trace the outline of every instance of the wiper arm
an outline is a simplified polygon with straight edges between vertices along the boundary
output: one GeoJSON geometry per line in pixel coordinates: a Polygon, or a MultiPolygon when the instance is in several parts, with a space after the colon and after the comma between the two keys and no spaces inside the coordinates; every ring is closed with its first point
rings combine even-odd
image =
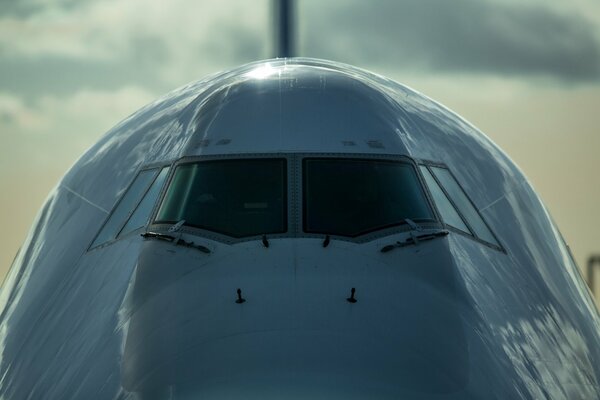
{"type": "Polygon", "coordinates": [[[185,226],[186,221],[184,220],[180,220],[174,225],[170,227],[168,231],[169,233],[173,233],[179,231],[184,224],[185,226]]]}
{"type": "Polygon", "coordinates": [[[416,231],[422,231],[423,228],[414,222],[412,219],[407,218],[403,220],[405,221],[404,222],[410,226],[411,230],[416,231]]]}
{"type": "MultiPolygon", "coordinates": [[[[147,238],[155,238],[161,240],[172,242],[177,238],[171,235],[158,232],[152,232],[148,231],[141,234],[142,237],[147,238]]],[[[185,220],[181,220],[167,230],[170,233],[175,233],[185,224],[185,220]]]]}
{"type": "Polygon", "coordinates": [[[383,253],[388,252],[396,248],[405,247],[411,245],[417,245],[421,242],[431,240],[439,237],[443,237],[448,235],[450,231],[443,229],[435,229],[437,230],[419,231],[423,233],[415,233],[415,231],[410,231],[410,236],[406,240],[402,242],[398,241],[396,243],[384,246],[380,251],[383,253]]]}
{"type": "Polygon", "coordinates": [[[211,250],[205,246],[199,244],[195,244],[193,241],[187,242],[180,238],[175,243],[175,245],[181,245],[181,246],[194,248],[202,252],[207,254],[211,253],[211,250]]]}
{"type": "Polygon", "coordinates": [[[140,235],[144,238],[153,238],[170,242],[172,242],[176,239],[175,237],[170,235],[157,232],[145,232],[140,235]]]}
{"type": "Polygon", "coordinates": [[[173,243],[177,246],[182,246],[187,247],[194,248],[202,252],[207,254],[211,253],[211,250],[205,246],[199,244],[195,244],[193,241],[188,242],[180,238],[177,238],[171,235],[165,234],[158,232],[146,232],[141,234],[141,236],[147,239],[150,238],[166,241],[173,243]]]}

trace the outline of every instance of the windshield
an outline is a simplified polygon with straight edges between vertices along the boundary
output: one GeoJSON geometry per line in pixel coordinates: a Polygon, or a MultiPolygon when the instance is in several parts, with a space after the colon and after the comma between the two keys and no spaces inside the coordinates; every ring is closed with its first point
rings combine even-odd
{"type": "Polygon", "coordinates": [[[405,223],[406,218],[417,222],[435,220],[418,179],[414,168],[409,163],[380,160],[332,159],[304,159],[304,231],[314,233],[322,233],[353,237],[372,231],[405,223]]]}
{"type": "Polygon", "coordinates": [[[203,161],[178,166],[156,218],[156,223],[175,223],[185,219],[185,225],[196,227],[235,237],[243,237],[274,233],[287,232],[286,159],[237,159],[233,160],[203,161]]]}

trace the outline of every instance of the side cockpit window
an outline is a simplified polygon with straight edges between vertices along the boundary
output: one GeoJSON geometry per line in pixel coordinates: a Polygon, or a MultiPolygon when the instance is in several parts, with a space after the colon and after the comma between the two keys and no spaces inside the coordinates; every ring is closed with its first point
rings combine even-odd
{"type": "Polygon", "coordinates": [[[133,213],[119,234],[121,236],[144,227],[147,223],[161,190],[168,175],[169,169],[170,168],[166,167],[161,169],[158,175],[133,213]]]}
{"type": "Polygon", "coordinates": [[[499,243],[473,204],[457,181],[447,168],[429,165],[430,166],[421,165],[420,169],[430,190],[432,196],[444,223],[463,232],[474,236],[481,240],[499,248],[501,247],[499,243]]]}
{"type": "Polygon", "coordinates": [[[268,234],[283,233],[287,231],[287,176],[285,159],[238,159],[234,160],[214,160],[183,164],[177,167],[154,223],[176,223],[185,220],[185,225],[237,238],[268,234]]]}
{"type": "Polygon", "coordinates": [[[471,234],[471,232],[466,225],[452,204],[427,167],[423,166],[419,167],[425,179],[425,181],[430,191],[442,219],[446,224],[467,234],[471,234]]]}
{"type": "Polygon", "coordinates": [[[90,247],[93,248],[136,230],[145,226],[170,168],[166,167],[161,169],[157,168],[153,169],[144,170],[139,173],[115,207],[90,247]]]}
{"type": "Polygon", "coordinates": [[[304,231],[308,233],[320,233],[351,237],[356,237],[377,230],[407,224],[407,218],[416,222],[434,221],[434,216],[413,166],[406,162],[366,159],[322,159],[305,159],[303,167],[304,185],[304,231]]]}

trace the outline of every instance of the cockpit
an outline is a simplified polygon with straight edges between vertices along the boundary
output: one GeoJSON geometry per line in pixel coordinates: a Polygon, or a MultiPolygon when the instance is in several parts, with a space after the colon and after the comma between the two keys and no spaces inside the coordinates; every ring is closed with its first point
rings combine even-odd
{"type": "Polygon", "coordinates": [[[328,235],[339,239],[362,242],[419,226],[443,227],[498,249],[500,244],[457,180],[445,166],[396,156],[362,156],[343,154],[283,154],[276,157],[258,155],[244,158],[226,156],[183,159],[173,164],[142,170],[117,204],[90,248],[99,247],[135,232],[139,233],[150,226],[154,229],[168,228],[178,223],[191,233],[228,243],[263,237],[310,237],[328,235]]]}

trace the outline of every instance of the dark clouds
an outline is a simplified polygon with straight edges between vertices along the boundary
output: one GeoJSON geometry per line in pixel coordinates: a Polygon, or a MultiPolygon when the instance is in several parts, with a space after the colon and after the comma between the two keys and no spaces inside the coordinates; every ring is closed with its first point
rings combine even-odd
{"type": "Polygon", "coordinates": [[[424,69],[429,71],[511,75],[542,75],[570,81],[587,81],[600,79],[600,42],[593,25],[581,16],[574,14],[560,14],[544,8],[477,0],[411,0],[407,1],[300,2],[303,55],[334,59],[360,64],[377,64],[398,69],[424,69]]]}
{"type": "MultiPolygon", "coordinates": [[[[91,28],[52,37],[52,42],[43,36],[45,31],[35,32],[25,32],[26,43],[17,43],[22,38],[16,32],[14,40],[0,41],[0,90],[17,94],[27,102],[44,95],[66,95],[85,89],[109,91],[128,86],[135,86],[159,94],[218,70],[233,67],[239,64],[267,57],[268,44],[265,24],[241,22],[229,13],[216,13],[208,6],[199,6],[200,11],[205,9],[208,15],[212,11],[214,15],[207,19],[206,29],[200,30],[180,24],[178,19],[186,10],[173,9],[160,25],[154,25],[142,15],[135,14],[135,19],[124,18],[131,26],[100,21],[88,10],[74,14],[83,17],[80,25],[91,28]],[[37,45],[34,35],[38,35],[42,45],[37,45]],[[67,43],[60,41],[64,37],[67,43]]],[[[27,17],[6,13],[0,17],[9,15],[24,24],[14,24],[21,29],[29,29],[31,25],[25,23],[27,17]]],[[[63,21],[48,24],[44,29],[52,35],[61,30],[63,21]]],[[[67,28],[74,21],[79,22],[78,17],[69,16],[64,24],[67,28]]],[[[36,12],[42,12],[43,5],[36,12]]]]}
{"type": "MultiPolygon", "coordinates": [[[[10,18],[15,25],[14,40],[0,41],[0,90],[16,94],[27,101],[46,94],[62,96],[83,89],[115,90],[127,86],[136,86],[153,93],[161,93],[211,72],[269,56],[274,40],[270,32],[270,2],[226,1],[217,6],[210,2],[193,1],[193,12],[182,6],[165,8],[165,19],[156,21],[126,2],[107,3],[102,0],[0,0],[0,17],[10,18]],[[188,14],[206,16],[197,25],[179,21],[188,14]],[[63,27],[83,29],[68,36],[58,35],[63,27]],[[98,17],[97,9],[109,17],[126,16],[114,21],[98,17]],[[41,23],[46,30],[36,31],[41,23]],[[47,18],[57,18],[45,25],[47,18]],[[46,31],[54,42],[46,38],[46,31]],[[207,29],[195,29],[201,25],[207,29]]],[[[550,77],[560,81],[579,82],[600,81],[600,45],[596,28],[578,13],[564,14],[529,5],[511,5],[493,0],[297,0],[300,50],[299,55],[338,60],[381,71],[422,71],[426,73],[452,74],[460,73],[490,76],[504,75],[528,78],[532,76],[550,77]]]]}

